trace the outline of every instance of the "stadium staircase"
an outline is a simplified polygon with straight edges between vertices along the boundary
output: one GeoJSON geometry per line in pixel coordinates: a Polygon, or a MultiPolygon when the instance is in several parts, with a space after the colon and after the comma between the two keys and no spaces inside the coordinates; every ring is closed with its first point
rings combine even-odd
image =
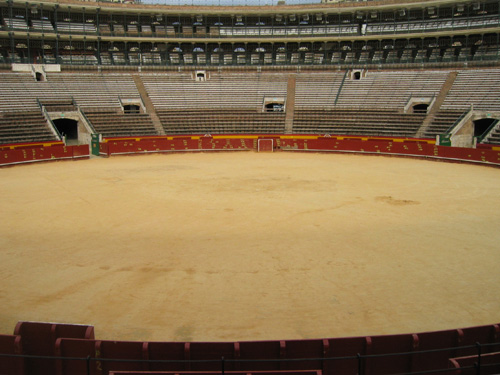
{"type": "Polygon", "coordinates": [[[478,139],[478,143],[493,144],[497,145],[500,144],[500,120],[496,120],[485,133],[483,138],[482,139],[478,139]]]}
{"type": "Polygon", "coordinates": [[[166,135],[164,130],[161,122],[156,112],[153,104],[141,79],[139,75],[132,75],[138,91],[142,99],[147,111],[156,130],[159,135],[166,135]]]}
{"type": "Polygon", "coordinates": [[[296,77],[295,73],[288,76],[287,91],[286,105],[285,126],[285,133],[289,134],[293,132],[293,126],[295,107],[295,99],[296,77]]]}
{"type": "Polygon", "coordinates": [[[448,76],[441,89],[432,107],[424,120],[422,125],[416,134],[416,137],[419,138],[426,136],[429,128],[435,119],[437,114],[440,110],[441,106],[446,98],[454,83],[458,74],[458,71],[453,71],[448,74],[448,76]]]}

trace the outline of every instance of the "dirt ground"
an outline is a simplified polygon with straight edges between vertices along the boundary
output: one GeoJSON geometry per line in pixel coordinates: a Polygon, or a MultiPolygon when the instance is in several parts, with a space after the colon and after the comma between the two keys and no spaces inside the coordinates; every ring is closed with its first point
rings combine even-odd
{"type": "Polygon", "coordinates": [[[361,155],[226,152],[113,157],[71,162],[59,162],[0,169],[0,333],[11,334],[18,320],[92,324],[99,339],[166,341],[218,341],[317,338],[402,333],[445,329],[500,322],[500,170],[488,167],[361,155]]]}

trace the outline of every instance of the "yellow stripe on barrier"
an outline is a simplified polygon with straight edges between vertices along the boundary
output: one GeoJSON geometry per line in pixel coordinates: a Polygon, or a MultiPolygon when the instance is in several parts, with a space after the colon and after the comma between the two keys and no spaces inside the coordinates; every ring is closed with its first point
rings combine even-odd
{"type": "Polygon", "coordinates": [[[317,139],[320,137],[318,136],[309,136],[291,135],[285,135],[278,137],[281,139],[305,139],[303,140],[310,139],[317,139]]]}
{"type": "Polygon", "coordinates": [[[215,135],[211,137],[214,139],[258,139],[259,137],[260,136],[254,135],[230,135],[226,136],[222,135],[215,135]]]}

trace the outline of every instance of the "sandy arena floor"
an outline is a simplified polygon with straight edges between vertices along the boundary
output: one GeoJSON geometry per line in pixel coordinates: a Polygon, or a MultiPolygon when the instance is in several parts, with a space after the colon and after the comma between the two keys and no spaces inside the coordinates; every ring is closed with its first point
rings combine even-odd
{"type": "Polygon", "coordinates": [[[99,339],[202,341],[315,338],[427,331],[500,322],[500,171],[493,168],[417,160],[353,155],[274,153],[210,153],[136,156],[73,162],[59,162],[0,169],[0,333],[11,334],[18,320],[94,324],[99,339]]]}

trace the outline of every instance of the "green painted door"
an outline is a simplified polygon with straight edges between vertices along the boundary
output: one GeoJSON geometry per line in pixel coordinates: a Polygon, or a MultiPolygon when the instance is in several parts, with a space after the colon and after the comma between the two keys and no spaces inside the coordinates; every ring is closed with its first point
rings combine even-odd
{"type": "Polygon", "coordinates": [[[91,143],[92,155],[99,156],[100,147],[100,143],[99,138],[100,140],[100,134],[92,134],[92,141],[91,143]]]}

